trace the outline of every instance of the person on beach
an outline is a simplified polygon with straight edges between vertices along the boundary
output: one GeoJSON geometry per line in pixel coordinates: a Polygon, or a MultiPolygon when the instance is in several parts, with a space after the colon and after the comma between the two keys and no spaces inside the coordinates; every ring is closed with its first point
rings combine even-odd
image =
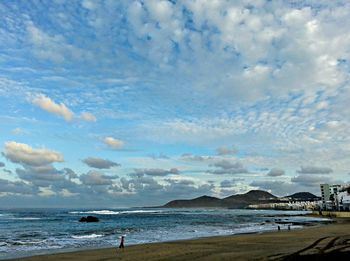
{"type": "Polygon", "coordinates": [[[120,249],[124,249],[124,241],[125,237],[126,236],[122,235],[120,241],[119,249],[120,247],[120,249]]]}

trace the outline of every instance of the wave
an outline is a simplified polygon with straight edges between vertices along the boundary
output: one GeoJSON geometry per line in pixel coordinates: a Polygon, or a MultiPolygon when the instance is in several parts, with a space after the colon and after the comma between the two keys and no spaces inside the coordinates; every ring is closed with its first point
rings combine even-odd
{"type": "Polygon", "coordinates": [[[121,213],[118,211],[102,210],[93,210],[91,211],[73,211],[68,213],[73,214],[91,214],[108,215],[116,215],[121,213]]]}
{"type": "Polygon", "coordinates": [[[73,211],[68,213],[73,214],[88,214],[105,215],[113,215],[126,214],[130,214],[147,213],[159,213],[163,211],[147,210],[136,210],[120,211],[102,210],[92,210],[90,211],[73,211]]]}
{"type": "Polygon", "coordinates": [[[99,234],[93,234],[95,233],[88,235],[79,235],[81,236],[77,235],[73,235],[72,238],[77,239],[89,239],[102,237],[105,235],[99,234]]]}
{"type": "Polygon", "coordinates": [[[132,210],[128,211],[122,211],[119,213],[124,214],[143,213],[160,213],[163,211],[157,210],[159,211],[153,210],[132,210]]]}
{"type": "Polygon", "coordinates": [[[16,240],[18,241],[13,241],[9,243],[12,245],[31,245],[42,244],[46,242],[48,240],[44,240],[30,241],[24,241],[16,240]]]}
{"type": "Polygon", "coordinates": [[[11,217],[13,218],[9,218],[7,219],[16,220],[40,220],[43,218],[33,217],[11,217]]]}

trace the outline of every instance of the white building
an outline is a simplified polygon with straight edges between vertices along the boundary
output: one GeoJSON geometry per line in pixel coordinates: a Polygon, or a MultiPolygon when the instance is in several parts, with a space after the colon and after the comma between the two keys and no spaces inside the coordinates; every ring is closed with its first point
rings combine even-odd
{"type": "Polygon", "coordinates": [[[349,210],[350,208],[350,197],[349,192],[350,186],[344,186],[336,184],[331,185],[329,184],[321,184],[320,187],[321,190],[322,206],[321,208],[325,210],[349,210]]]}
{"type": "Polygon", "coordinates": [[[339,197],[339,205],[341,210],[350,211],[350,185],[348,185],[343,187],[339,190],[338,199],[339,197]]]}

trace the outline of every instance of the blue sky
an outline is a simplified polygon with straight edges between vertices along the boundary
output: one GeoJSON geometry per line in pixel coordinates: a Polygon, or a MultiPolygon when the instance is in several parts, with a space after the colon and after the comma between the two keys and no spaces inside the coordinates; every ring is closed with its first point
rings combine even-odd
{"type": "Polygon", "coordinates": [[[319,194],[319,183],[347,183],[350,179],[350,120],[349,115],[350,4],[346,1],[222,1],[195,0],[191,1],[69,1],[58,0],[54,1],[4,1],[0,2],[0,173],[0,205],[11,207],[29,206],[126,206],[157,205],[176,198],[190,198],[205,194],[222,197],[255,189],[264,189],[281,196],[300,191],[309,191],[319,194]]]}

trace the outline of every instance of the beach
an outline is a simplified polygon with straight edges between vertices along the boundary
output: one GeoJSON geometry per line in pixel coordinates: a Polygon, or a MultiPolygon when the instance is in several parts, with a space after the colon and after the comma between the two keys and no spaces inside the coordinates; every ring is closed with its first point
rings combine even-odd
{"type": "Polygon", "coordinates": [[[1,210],[0,215],[0,259],[7,259],[63,252],[105,248],[117,246],[120,235],[126,235],[126,242],[128,246],[146,244],[222,236],[228,236],[253,233],[261,233],[267,231],[276,231],[279,225],[282,230],[287,230],[289,225],[292,230],[333,222],[328,217],[310,216],[304,211],[255,210],[247,209],[171,209],[121,208],[119,209],[87,209],[83,210],[71,209],[37,209],[1,210]],[[100,222],[79,222],[82,216],[94,215],[99,218],[100,222]]]}
{"type": "Polygon", "coordinates": [[[49,261],[60,260],[141,260],[304,260],[319,260],[320,256],[325,257],[350,257],[350,222],[346,220],[341,220],[334,224],[309,227],[289,231],[285,230],[255,234],[246,234],[227,236],[212,237],[190,240],[183,240],[170,242],[145,244],[128,246],[126,240],[126,248],[122,250],[111,248],[92,250],[78,251],[74,252],[36,256],[12,260],[38,261],[45,260],[49,261]]]}

